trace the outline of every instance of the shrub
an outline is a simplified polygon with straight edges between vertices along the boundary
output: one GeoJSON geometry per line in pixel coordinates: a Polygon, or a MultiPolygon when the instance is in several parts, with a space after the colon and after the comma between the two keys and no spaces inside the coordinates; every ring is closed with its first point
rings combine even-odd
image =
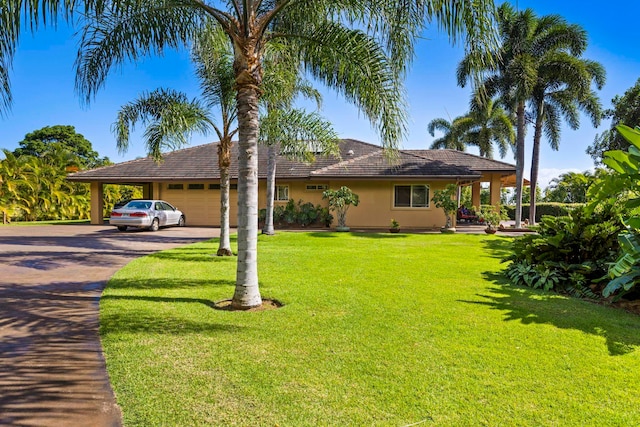
{"type": "MultiPolygon", "coordinates": [[[[310,202],[304,202],[300,199],[297,203],[291,198],[285,206],[279,205],[274,207],[274,212],[273,216],[274,226],[289,226],[293,227],[297,226],[301,227],[316,226],[329,226],[333,220],[333,216],[329,212],[328,208],[318,205],[314,205],[310,202]]],[[[264,222],[266,218],[266,209],[259,210],[259,221],[264,222]]]]}
{"type": "Polygon", "coordinates": [[[580,206],[570,211],[569,215],[556,217],[548,216],[543,217],[537,228],[538,234],[527,235],[515,240],[512,245],[513,254],[504,260],[513,262],[504,271],[512,283],[538,288],[592,297],[600,296],[601,292],[600,279],[607,273],[608,265],[616,259],[619,249],[617,234],[625,228],[620,219],[620,208],[613,204],[604,204],[597,211],[590,214],[584,206],[580,206]]]}
{"type": "MultiPolygon", "coordinates": [[[[540,222],[543,216],[547,215],[556,217],[569,215],[571,211],[579,207],[583,206],[583,204],[553,203],[538,203],[536,206],[536,222],[540,222]]],[[[507,214],[510,220],[515,220],[515,206],[505,206],[507,214]]],[[[528,218],[530,205],[528,204],[522,204],[522,218],[528,218]]]]}

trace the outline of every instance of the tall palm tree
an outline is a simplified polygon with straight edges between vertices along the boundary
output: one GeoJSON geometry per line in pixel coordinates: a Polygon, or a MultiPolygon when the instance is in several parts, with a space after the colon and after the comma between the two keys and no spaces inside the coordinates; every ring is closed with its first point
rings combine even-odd
{"type": "Polygon", "coordinates": [[[342,94],[369,118],[387,147],[396,147],[402,138],[406,123],[401,80],[413,55],[414,42],[428,22],[435,22],[455,41],[466,29],[468,48],[476,50],[493,41],[493,0],[462,0],[413,2],[381,0],[372,0],[336,2],[331,0],[307,1],[286,0],[274,1],[249,0],[222,2],[199,0],[115,0],[111,2],[92,0],[77,2],[70,0],[7,0],[1,11],[0,56],[7,62],[15,48],[23,19],[37,24],[41,13],[48,14],[51,21],[61,14],[83,9],[85,22],[78,60],[77,88],[87,101],[93,98],[113,66],[170,48],[184,46],[207,24],[213,23],[223,29],[234,46],[234,69],[236,80],[239,135],[238,232],[238,257],[236,287],[232,305],[241,309],[261,305],[257,269],[257,157],[259,100],[263,76],[262,61],[265,47],[274,40],[285,39],[294,46],[307,72],[342,94]],[[351,79],[356,68],[367,73],[367,79],[351,79]]]}
{"type": "Polygon", "coordinates": [[[555,16],[541,18],[541,21],[547,18],[552,21],[556,21],[552,31],[563,33],[565,45],[558,44],[554,50],[547,51],[540,58],[538,68],[538,81],[534,88],[531,103],[534,119],[534,128],[533,149],[530,180],[531,194],[529,217],[530,224],[535,224],[537,186],[541,140],[544,133],[552,149],[558,150],[560,139],[560,122],[563,117],[572,129],[577,129],[580,124],[580,111],[588,115],[595,128],[599,125],[602,115],[602,108],[598,96],[591,88],[593,83],[600,90],[605,83],[605,71],[601,64],[580,57],[586,48],[587,40],[586,34],[580,26],[566,24],[563,19],[555,16]]]}
{"type": "Polygon", "coordinates": [[[516,141],[515,146],[516,168],[515,219],[517,228],[522,224],[522,192],[524,172],[526,121],[526,103],[531,97],[537,78],[535,65],[539,51],[547,41],[538,24],[538,18],[532,10],[517,11],[507,3],[503,3],[498,9],[497,16],[499,39],[499,47],[482,54],[483,58],[479,60],[475,53],[467,54],[458,66],[457,72],[458,84],[464,87],[475,71],[478,63],[486,63],[484,80],[478,89],[478,94],[486,100],[499,96],[503,105],[516,116],[516,141]]]}
{"type": "Polygon", "coordinates": [[[138,121],[149,124],[144,134],[148,151],[156,160],[160,159],[164,150],[177,148],[186,144],[191,133],[195,132],[205,135],[213,129],[217,135],[219,142],[217,149],[218,163],[220,174],[220,233],[217,256],[231,256],[230,231],[230,206],[229,202],[230,186],[230,174],[232,139],[237,132],[235,125],[237,114],[235,99],[235,78],[232,67],[233,57],[226,35],[215,28],[210,28],[199,35],[192,51],[192,59],[195,63],[202,93],[202,102],[196,99],[188,100],[186,95],[172,90],[159,89],[149,94],[144,94],[135,101],[121,108],[113,128],[120,151],[126,151],[128,147],[130,131],[138,121]],[[219,110],[220,125],[210,116],[210,111],[219,110]]]}
{"type": "Polygon", "coordinates": [[[267,147],[268,155],[266,189],[266,209],[265,222],[262,233],[268,235],[275,235],[273,220],[277,155],[282,154],[293,160],[311,162],[315,160],[315,154],[326,155],[339,155],[338,136],[331,124],[315,112],[311,113],[293,107],[294,100],[298,96],[314,101],[317,108],[321,108],[322,96],[303,75],[298,59],[285,43],[274,44],[265,56],[264,94],[261,99],[263,112],[260,125],[260,143],[267,147]]]}

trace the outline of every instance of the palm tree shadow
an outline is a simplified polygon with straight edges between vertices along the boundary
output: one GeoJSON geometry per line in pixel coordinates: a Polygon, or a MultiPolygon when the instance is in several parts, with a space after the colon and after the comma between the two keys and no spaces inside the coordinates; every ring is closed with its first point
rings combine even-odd
{"type": "Polygon", "coordinates": [[[464,303],[481,305],[504,312],[504,322],[517,321],[525,325],[536,324],[550,324],[562,329],[573,329],[604,338],[610,355],[613,356],[624,355],[634,351],[640,346],[640,318],[629,313],[623,313],[619,316],[612,316],[610,311],[615,309],[591,303],[519,286],[510,285],[505,276],[500,273],[492,272],[483,273],[486,280],[494,284],[490,289],[492,293],[484,294],[476,294],[485,301],[473,301],[459,300],[464,303]]]}
{"type": "Polygon", "coordinates": [[[504,260],[508,256],[512,254],[511,246],[513,241],[513,237],[501,236],[497,236],[496,238],[486,239],[482,241],[486,250],[490,256],[496,258],[504,260]]]}
{"type": "MultiPolygon", "coordinates": [[[[178,335],[196,333],[232,333],[238,331],[242,328],[236,325],[215,323],[211,321],[219,317],[203,318],[195,320],[177,316],[161,316],[157,310],[150,310],[142,311],[137,309],[127,310],[123,304],[124,309],[116,311],[101,311],[100,334],[104,336],[112,332],[117,333],[127,332],[132,333],[138,333],[173,334],[178,335]]],[[[200,304],[212,309],[217,309],[215,302],[207,299],[193,298],[182,298],[160,297],[128,295],[106,295],[102,297],[104,303],[120,300],[129,301],[142,301],[157,304],[200,304]]]]}

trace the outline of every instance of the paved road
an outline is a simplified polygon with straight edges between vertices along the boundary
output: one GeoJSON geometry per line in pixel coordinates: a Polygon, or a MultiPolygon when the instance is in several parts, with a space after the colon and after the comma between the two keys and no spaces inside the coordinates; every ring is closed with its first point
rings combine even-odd
{"type": "Polygon", "coordinates": [[[98,301],[106,281],[119,269],[134,258],[154,252],[218,236],[218,229],[189,227],[163,229],[156,233],[135,231],[122,233],[109,226],[75,225],[53,226],[0,226],[0,426],[121,426],[121,415],[108,380],[98,334],[98,301]]]}

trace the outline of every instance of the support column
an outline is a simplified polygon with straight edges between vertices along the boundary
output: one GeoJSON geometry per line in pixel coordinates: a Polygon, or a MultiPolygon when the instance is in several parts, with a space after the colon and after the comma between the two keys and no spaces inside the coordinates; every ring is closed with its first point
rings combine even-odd
{"type": "Polygon", "coordinates": [[[146,199],[153,199],[153,192],[152,188],[151,183],[146,183],[142,185],[143,194],[143,198],[146,199]]]}
{"type": "Polygon", "coordinates": [[[156,199],[160,199],[164,197],[162,196],[161,191],[161,183],[157,182],[154,182],[151,184],[152,188],[152,198],[156,199]]]}
{"type": "Polygon", "coordinates": [[[480,209],[481,205],[481,199],[480,195],[481,189],[481,184],[478,180],[477,182],[473,182],[472,187],[472,206],[474,206],[478,209],[480,209]]]}
{"type": "Polygon", "coordinates": [[[104,211],[104,197],[103,182],[92,182],[90,185],[91,198],[90,213],[91,224],[96,225],[104,225],[103,209],[104,211]]]}
{"type": "Polygon", "coordinates": [[[499,175],[494,174],[491,178],[490,185],[490,204],[494,206],[498,212],[500,208],[501,184],[501,179],[499,175]]]}

